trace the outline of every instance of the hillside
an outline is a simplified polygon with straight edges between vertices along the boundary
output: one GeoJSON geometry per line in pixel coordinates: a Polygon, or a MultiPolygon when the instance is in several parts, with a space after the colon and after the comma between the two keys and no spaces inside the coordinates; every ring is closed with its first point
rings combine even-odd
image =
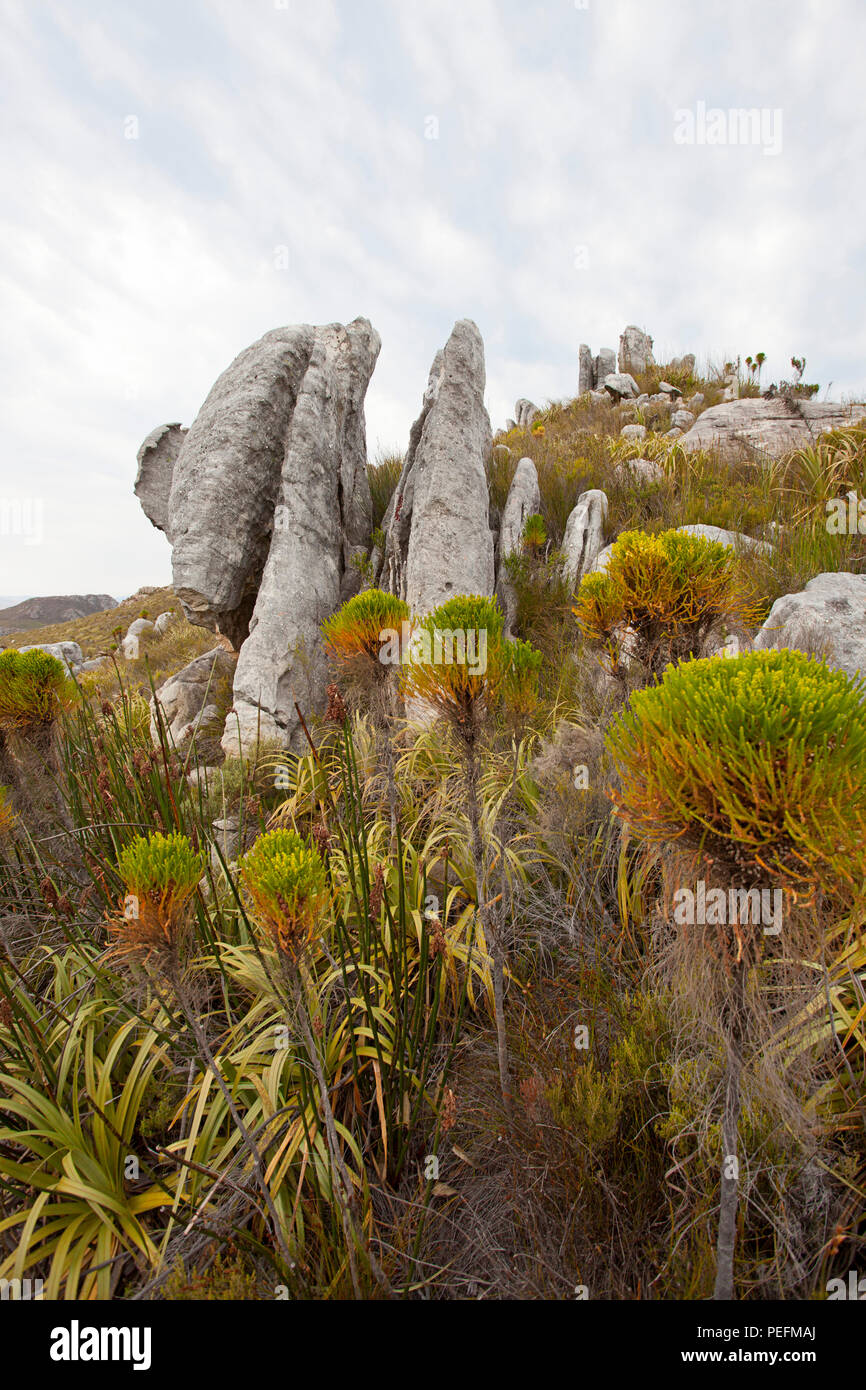
{"type": "Polygon", "coordinates": [[[115,608],[118,601],[108,594],[50,596],[30,598],[0,611],[0,636],[10,633],[21,632],[72,621],[115,608]]]}

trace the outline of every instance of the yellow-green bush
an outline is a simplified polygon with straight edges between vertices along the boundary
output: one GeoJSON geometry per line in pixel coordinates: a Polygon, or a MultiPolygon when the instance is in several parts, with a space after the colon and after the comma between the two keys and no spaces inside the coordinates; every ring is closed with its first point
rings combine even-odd
{"type": "Polygon", "coordinates": [[[36,649],[22,653],[10,648],[0,652],[0,728],[28,730],[52,724],[63,708],[70,706],[74,696],[74,688],[61,662],[46,652],[36,649]]]}
{"type": "Polygon", "coordinates": [[[606,644],[613,653],[617,630],[630,627],[635,655],[648,670],[658,674],[670,661],[696,654],[712,628],[723,620],[745,623],[754,617],[755,605],[746,588],[732,548],[700,537],[669,530],[653,536],[639,531],[623,532],[613,548],[606,571],[589,574],[582,580],[573,612],[582,631],[588,638],[606,644]]]}
{"type": "Polygon", "coordinates": [[[311,847],[292,829],[276,829],[261,836],[240,863],[241,877],[253,903],[256,917],[280,950],[296,957],[313,936],[326,910],[330,895],[327,871],[317,850],[311,847]]]}
{"type": "Polygon", "coordinates": [[[834,896],[844,884],[850,892],[861,891],[866,877],[866,709],[863,684],[797,651],[782,649],[685,662],[668,669],[659,685],[637,692],[608,732],[607,743],[621,777],[621,789],[610,794],[632,830],[656,845],[676,843],[761,879],[775,879],[807,896],[817,887],[834,896]]]}

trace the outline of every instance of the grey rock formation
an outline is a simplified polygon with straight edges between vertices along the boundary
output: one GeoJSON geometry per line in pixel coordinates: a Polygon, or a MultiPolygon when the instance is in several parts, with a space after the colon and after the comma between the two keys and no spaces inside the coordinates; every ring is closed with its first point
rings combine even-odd
{"type": "Polygon", "coordinates": [[[593,568],[596,560],[604,545],[604,524],[608,511],[608,498],[601,489],[594,489],[581,494],[567,521],[562,545],[563,561],[563,573],[574,589],[583,576],[593,568]]]}
{"type": "Polygon", "coordinates": [[[369,523],[369,489],[366,473],[366,442],[363,401],[381,343],[368,321],[360,319],[347,326],[335,325],[315,329],[309,358],[296,391],[281,458],[269,548],[252,613],[249,634],[241,648],[234,683],[234,712],[228,720],[223,746],[227,753],[252,745],[259,737],[278,740],[297,750],[303,747],[303,736],[295,705],[312,714],[323,707],[329,672],[320,637],[320,624],[360,586],[360,576],[351,559],[363,552],[369,523]]]}
{"type": "Polygon", "coordinates": [[[696,363],[696,358],[694,353],[689,353],[679,357],[674,358],[669,365],[678,371],[693,375],[696,363]]]}
{"type": "Polygon", "coordinates": [[[646,427],[641,424],[636,423],[623,426],[620,432],[621,437],[628,439],[642,439],[647,435],[646,427]]]}
{"type": "Polygon", "coordinates": [[[700,449],[717,450],[726,461],[737,461],[751,451],[768,458],[777,458],[794,449],[814,444],[822,432],[850,425],[866,417],[866,405],[844,405],[836,403],[801,400],[789,403],[782,395],[771,399],[745,398],[711,407],[702,413],[684,438],[682,447],[689,452],[700,449]]]}
{"type": "Polygon", "coordinates": [[[137,457],[138,469],[134,487],[134,491],[146,515],[153,525],[164,532],[169,537],[169,503],[174,467],[188,431],[177,422],[156,427],[146,438],[139,449],[137,457]]]}
{"type": "Polygon", "coordinates": [[[772,553],[772,547],[768,542],[757,540],[741,533],[735,532],[707,524],[698,523],[686,525],[676,528],[680,533],[699,537],[749,552],[757,552],[772,553]]]}
{"type": "Polygon", "coordinates": [[[68,674],[76,673],[83,667],[84,661],[83,653],[80,645],[73,641],[61,641],[56,643],[36,644],[21,647],[18,651],[23,652],[35,650],[41,650],[52,656],[64,666],[68,674]]]}
{"type": "Polygon", "coordinates": [[[142,646],[151,636],[155,635],[155,624],[148,619],[138,618],[131,623],[122,642],[122,654],[126,660],[137,660],[141,653],[142,646]]]}
{"type": "Polygon", "coordinates": [[[658,391],[666,396],[677,397],[682,396],[682,391],[677,387],[665,381],[660,381],[658,391]]]}
{"type": "Polygon", "coordinates": [[[505,557],[519,551],[525,522],[528,517],[540,511],[540,493],[536,468],[531,458],[523,458],[519,462],[511,484],[502,515],[498,552],[499,570],[496,591],[505,615],[505,633],[508,638],[512,637],[516,616],[516,596],[503,565],[505,557]]]}
{"type": "Polygon", "coordinates": [[[639,388],[633,377],[626,373],[611,373],[606,376],[601,383],[605,391],[615,399],[636,399],[640,394],[639,388]]]}
{"type": "Polygon", "coordinates": [[[673,412],[671,416],[671,426],[686,431],[695,423],[695,416],[691,411],[681,408],[673,412]]]}
{"type": "Polygon", "coordinates": [[[626,327],[619,341],[619,373],[642,374],[651,366],[655,365],[652,349],[654,340],[634,324],[626,327]]]}
{"type": "Polygon", "coordinates": [[[643,482],[652,482],[659,481],[665,478],[665,472],[659,464],[651,460],[641,457],[636,459],[624,460],[617,464],[613,471],[615,477],[620,480],[634,479],[643,482]]]}
{"type": "Polygon", "coordinates": [[[866,678],[866,575],[841,572],[820,574],[808,582],[803,592],[782,596],[774,604],[765,622],[754,639],[755,648],[784,647],[796,648],[825,659],[830,666],[844,670],[851,678],[858,674],[866,678]]]}
{"type": "Polygon", "coordinates": [[[222,732],[226,711],[231,702],[232,683],[236,661],[223,647],[217,647],[195,659],[160,686],[150,704],[151,715],[150,728],[153,743],[158,743],[157,700],[170,737],[177,749],[186,747],[194,731],[209,731],[219,738],[222,732]]]}
{"type": "Polygon", "coordinates": [[[483,342],[475,324],[468,319],[457,322],[445,347],[434,360],[419,417],[413,425],[401,475],[383,521],[386,543],[379,584],[405,599],[414,613],[425,614],[452,596],[463,594],[492,595],[494,583],[494,549],[488,518],[489,504],[485,467],[491,444],[490,424],[484,404],[485,374],[483,342]]]}
{"type": "Polygon", "coordinates": [[[689,399],[684,402],[685,408],[695,413],[699,407],[704,404],[705,397],[703,392],[695,392],[689,399]]]}
{"type": "Polygon", "coordinates": [[[235,679],[235,718],[225,746],[233,753],[255,741],[257,734],[299,745],[296,699],[311,716],[323,702],[327,673],[318,624],[360,585],[360,574],[352,562],[366,547],[370,511],[363,400],[381,343],[368,321],[360,318],[349,325],[300,325],[275,329],[243,351],[217,380],[183,442],[172,472],[165,527],[173,546],[173,586],[189,620],[220,633],[242,652],[235,679]]]}
{"type": "Polygon", "coordinates": [[[616,354],[612,349],[602,348],[593,360],[593,386],[597,389],[601,389],[606,377],[616,373],[616,354]]]}
{"type": "Polygon", "coordinates": [[[581,344],[579,348],[579,363],[578,394],[581,395],[593,389],[594,384],[592,351],[587,344],[581,344]]]}
{"type": "Polygon", "coordinates": [[[164,611],[158,615],[154,621],[154,625],[155,631],[158,636],[162,636],[166,631],[170,625],[174,616],[171,611],[164,611]]]}
{"type": "Polygon", "coordinates": [[[526,398],[519,398],[515,404],[515,416],[517,425],[523,429],[530,429],[534,421],[540,413],[539,408],[532,402],[526,398]]]}

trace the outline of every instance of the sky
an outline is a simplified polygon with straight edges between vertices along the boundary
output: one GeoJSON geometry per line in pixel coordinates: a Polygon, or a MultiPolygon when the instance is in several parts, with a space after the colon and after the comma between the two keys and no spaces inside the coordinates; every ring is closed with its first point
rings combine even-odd
{"type": "Polygon", "coordinates": [[[488,412],[501,428],[519,395],[542,404],[576,395],[579,343],[613,347],[631,322],[653,334],[657,360],[693,350],[704,363],[766,351],[765,381],[786,375],[792,354],[807,357],[806,378],[835,400],[866,391],[864,0],[351,0],[0,0],[0,396],[0,593],[5,596],[108,592],[121,599],[142,585],[170,583],[170,546],[143,516],[132,490],[139,444],[161,422],[191,423],[215,379],[241,350],[274,326],[370,318],[384,341],[366,405],[369,455],[404,449],[434,355],[458,318],[474,318],[485,338],[488,412]],[[754,126],[726,116],[741,109],[762,113],[754,126]]]}

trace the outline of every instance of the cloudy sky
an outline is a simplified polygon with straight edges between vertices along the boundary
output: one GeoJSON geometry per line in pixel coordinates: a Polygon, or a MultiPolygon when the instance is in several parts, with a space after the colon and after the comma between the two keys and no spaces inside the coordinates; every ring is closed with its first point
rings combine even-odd
{"type": "Polygon", "coordinates": [[[404,447],[434,353],[459,317],[475,318],[487,344],[488,409],[497,428],[522,394],[540,403],[576,393],[578,343],[615,347],[622,328],[633,321],[654,335],[658,360],[692,349],[703,359],[766,351],[770,376],[784,375],[792,352],[808,357],[806,376],[837,398],[866,389],[866,305],[864,301],[866,4],[856,0],[242,0],[0,0],[0,294],[3,418],[0,494],[0,594],[17,595],[106,591],[118,596],[170,579],[170,548],[142,515],[132,493],[137,446],[153,426],[166,421],[191,422],[214,380],[240,350],[273,326],[370,317],[384,341],[366,404],[370,452],[404,447]],[[748,144],[709,132],[712,109],[763,108],[764,134],[748,144]]]}

